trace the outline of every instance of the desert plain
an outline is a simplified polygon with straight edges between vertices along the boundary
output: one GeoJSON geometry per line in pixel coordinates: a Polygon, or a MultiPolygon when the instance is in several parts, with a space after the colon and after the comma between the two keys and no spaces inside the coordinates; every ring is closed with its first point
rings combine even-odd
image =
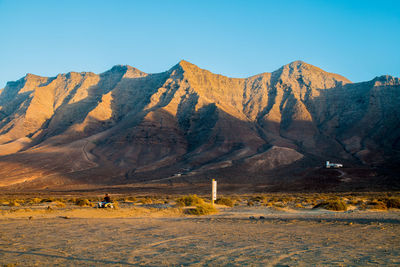
{"type": "Polygon", "coordinates": [[[119,197],[117,209],[99,209],[95,207],[95,198],[89,198],[89,204],[85,205],[76,198],[69,199],[53,198],[33,198],[22,200],[4,200],[1,207],[0,226],[0,264],[7,266],[217,266],[398,266],[400,262],[400,209],[380,207],[382,195],[329,195],[311,194],[306,196],[277,194],[266,196],[261,195],[233,196],[225,198],[232,200],[231,206],[216,204],[216,211],[202,215],[192,215],[186,212],[194,207],[177,205],[181,196],[163,198],[149,197],[119,197]],[[339,199],[346,203],[346,210],[336,211],[313,207],[330,199],[339,199]]]}

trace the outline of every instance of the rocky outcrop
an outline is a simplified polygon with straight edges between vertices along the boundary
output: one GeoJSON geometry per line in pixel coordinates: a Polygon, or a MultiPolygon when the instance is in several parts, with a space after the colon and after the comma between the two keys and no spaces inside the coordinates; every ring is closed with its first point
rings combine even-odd
{"type": "Polygon", "coordinates": [[[93,183],[122,183],[163,178],[179,173],[193,175],[217,169],[222,171],[233,166],[240,166],[243,173],[265,173],[307,158],[320,159],[334,159],[361,164],[381,164],[388,160],[397,160],[400,147],[400,112],[398,105],[400,98],[400,79],[389,76],[378,77],[368,82],[352,83],[342,76],[326,72],[312,65],[299,61],[288,64],[271,73],[264,73],[244,79],[231,78],[211,73],[184,60],[166,72],[155,74],[147,74],[129,66],[117,66],[99,75],[90,72],[78,73],[72,72],[49,78],[29,74],[15,82],[9,82],[0,94],[0,167],[4,185],[43,178],[72,183],[88,182],[93,183]],[[29,174],[11,174],[8,165],[28,170],[29,174]],[[56,157],[60,160],[54,161],[53,167],[50,160],[56,157]]]}

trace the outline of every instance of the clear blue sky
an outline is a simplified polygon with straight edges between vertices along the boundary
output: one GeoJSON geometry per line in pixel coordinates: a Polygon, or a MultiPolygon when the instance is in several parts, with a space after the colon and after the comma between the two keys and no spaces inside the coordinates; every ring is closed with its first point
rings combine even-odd
{"type": "Polygon", "coordinates": [[[100,73],[117,64],[128,64],[150,73],[166,71],[182,58],[210,71],[233,77],[247,77],[258,73],[274,71],[283,65],[298,59],[317,66],[327,71],[341,74],[353,81],[365,81],[384,74],[400,77],[400,1],[337,0],[327,1],[252,1],[218,0],[184,1],[176,0],[109,1],[71,0],[67,1],[13,0],[0,0],[0,88],[4,87],[7,81],[17,80],[27,73],[50,76],[71,71],[89,71],[100,73]]]}

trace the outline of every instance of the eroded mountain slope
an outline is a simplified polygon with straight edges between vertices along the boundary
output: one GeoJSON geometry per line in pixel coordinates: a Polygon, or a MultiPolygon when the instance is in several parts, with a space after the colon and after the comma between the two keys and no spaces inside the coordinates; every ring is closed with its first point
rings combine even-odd
{"type": "Polygon", "coordinates": [[[99,75],[92,73],[68,73],[49,78],[29,74],[16,82],[9,82],[0,95],[0,153],[1,185],[15,184],[25,181],[26,187],[43,180],[47,184],[80,184],[125,183],[169,177],[181,172],[187,177],[205,174],[210,171],[220,170],[221,175],[230,168],[239,169],[238,176],[255,175],[259,177],[268,177],[272,170],[292,165],[298,161],[311,159],[310,164],[320,164],[326,159],[334,159],[353,164],[381,164],[388,160],[397,160],[400,146],[400,112],[397,106],[400,96],[400,83],[398,78],[383,76],[365,83],[352,83],[340,75],[329,73],[301,61],[295,61],[271,73],[264,73],[244,79],[231,78],[211,73],[184,60],[166,72],[155,74],[147,74],[129,66],[117,66],[99,75]]]}

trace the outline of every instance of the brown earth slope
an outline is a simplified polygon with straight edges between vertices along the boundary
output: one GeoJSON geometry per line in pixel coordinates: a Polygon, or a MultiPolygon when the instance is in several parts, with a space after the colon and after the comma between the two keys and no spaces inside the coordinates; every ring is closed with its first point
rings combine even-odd
{"type": "MultiPolygon", "coordinates": [[[[101,74],[73,72],[50,78],[29,74],[15,82],[9,82],[0,94],[0,186],[15,186],[19,188],[66,188],[79,185],[83,187],[147,182],[151,180],[194,183],[204,181],[211,176],[221,178],[225,183],[280,184],[282,188],[309,184],[319,177],[331,175],[320,169],[325,160],[339,161],[352,168],[344,173],[333,173],[334,186],[325,189],[341,188],[340,182],[354,181],[351,188],[359,186],[360,176],[374,178],[364,182],[363,188],[372,188],[393,175],[387,165],[396,166],[399,161],[400,139],[400,79],[389,76],[382,76],[364,83],[353,83],[340,75],[329,73],[307,63],[295,61],[271,73],[264,73],[244,79],[231,78],[211,73],[183,60],[166,72],[149,75],[129,66],[117,66],[101,74]]],[[[394,189],[398,185],[396,176],[385,187],[394,189]]],[[[331,181],[320,185],[326,187],[331,181]]]]}

